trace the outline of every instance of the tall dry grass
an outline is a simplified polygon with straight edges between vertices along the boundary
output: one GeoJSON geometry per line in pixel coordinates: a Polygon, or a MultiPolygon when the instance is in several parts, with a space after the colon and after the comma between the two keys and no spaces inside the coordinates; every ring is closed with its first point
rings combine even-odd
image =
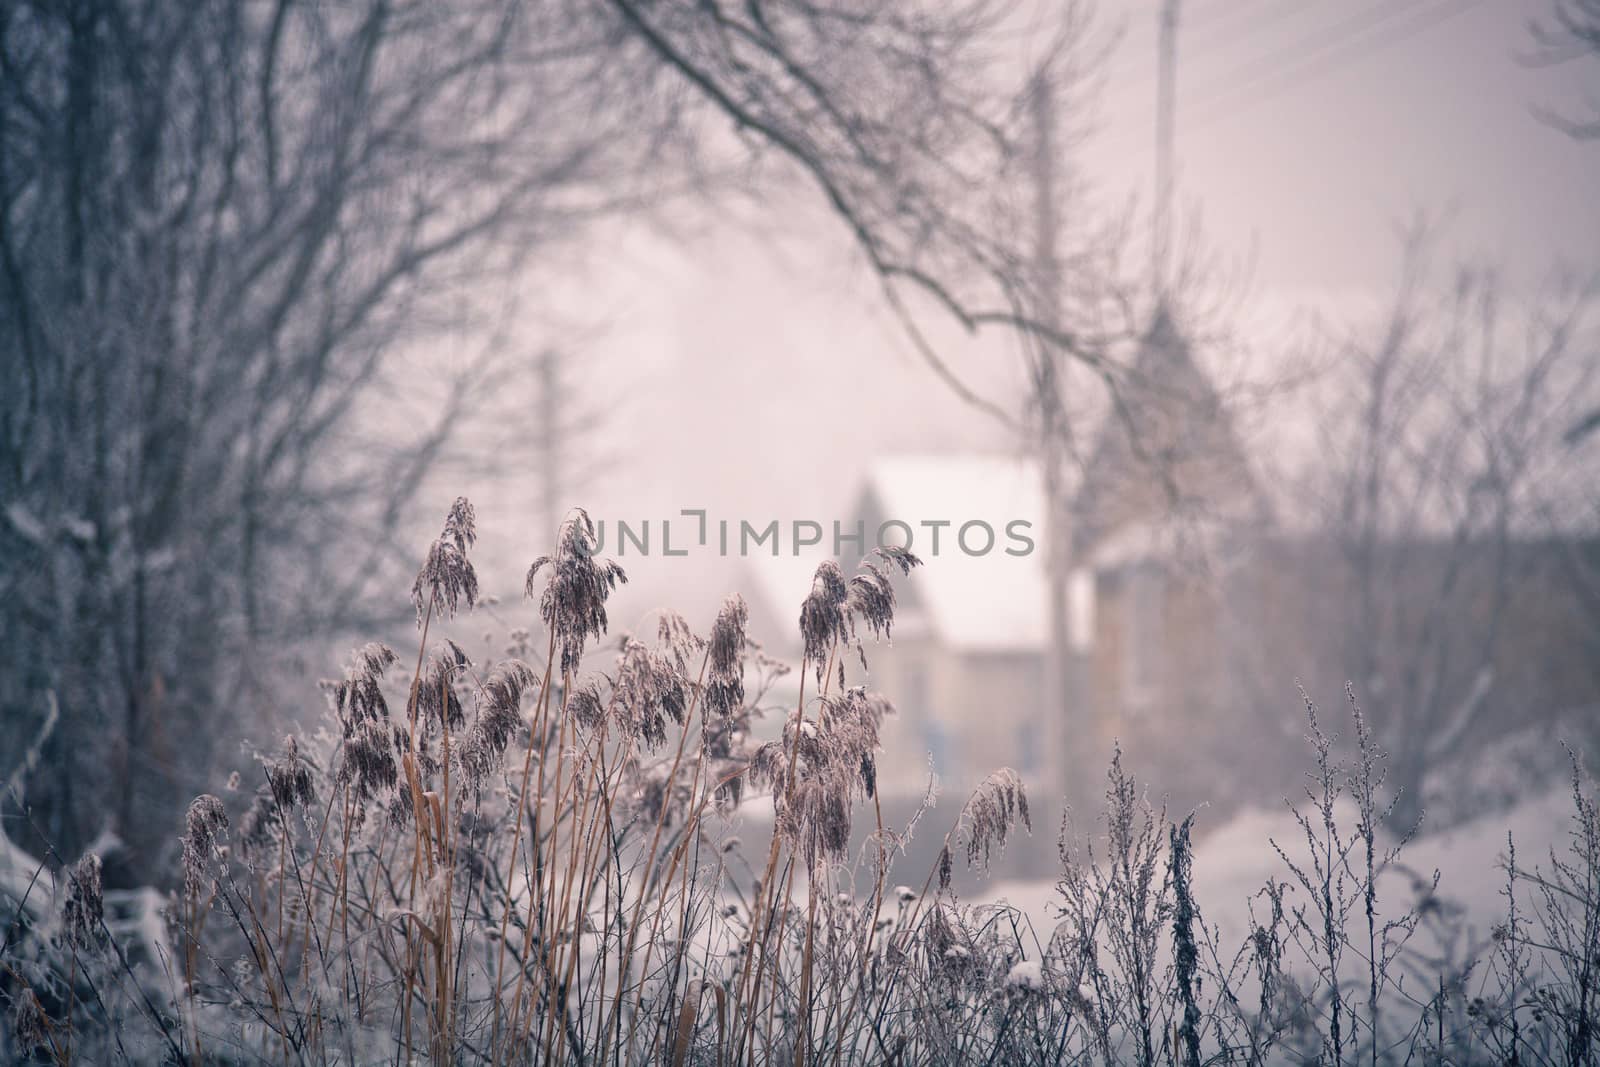
{"type": "Polygon", "coordinates": [[[589,519],[576,512],[527,577],[540,628],[515,632],[505,657],[479,662],[433,630],[477,601],[473,510],[463,499],[452,510],[413,587],[419,638],[414,652],[367,644],[329,684],[326,726],[263,757],[243,814],[216,796],[197,797],[185,819],[182,879],[142,960],[111,927],[93,856],[59,872],[50,914],[19,902],[0,953],[0,982],[13,1024],[4,1053],[41,1062],[628,1064],[1079,1063],[1592,1063],[1600,960],[1600,823],[1587,779],[1574,767],[1572,849],[1527,867],[1507,843],[1506,917],[1483,946],[1451,939],[1436,880],[1398,904],[1384,899],[1406,841],[1384,843],[1384,759],[1351,696],[1355,743],[1348,760],[1307,701],[1313,769],[1295,816],[1304,841],[1274,843],[1285,873],[1250,902],[1250,934],[1227,945],[1195,895],[1189,818],[1174,825],[1114,755],[1099,821],[1061,826],[1056,926],[1038,931],[1014,908],[964,903],[952,877],[957,861],[981,868],[1031,814],[1019,776],[997,770],[949,820],[932,870],[897,873],[908,828],[885,826],[875,784],[885,699],[844,683],[843,661],[892,631],[895,569],[910,576],[916,558],[885,550],[851,577],[824,563],[800,606],[804,662],[775,739],[758,744],[756,726],[784,669],[747,641],[745,604],[729,597],[705,636],[666,613],[652,643],[623,636],[612,659],[594,664],[620,567],[595,557],[589,519]],[[748,860],[723,818],[757,790],[771,796],[774,829],[764,850],[748,860]]]}

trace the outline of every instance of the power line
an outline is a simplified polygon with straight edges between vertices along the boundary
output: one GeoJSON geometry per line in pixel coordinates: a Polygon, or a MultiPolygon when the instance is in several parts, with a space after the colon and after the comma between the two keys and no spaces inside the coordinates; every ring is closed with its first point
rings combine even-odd
{"type": "Polygon", "coordinates": [[[1292,88],[1428,31],[1480,4],[1483,0],[1447,0],[1443,3],[1420,10],[1410,9],[1414,16],[1391,30],[1383,25],[1391,20],[1387,17],[1376,20],[1356,36],[1346,34],[1344,40],[1331,45],[1319,46],[1263,72],[1240,81],[1236,86],[1214,92],[1199,102],[1199,113],[1188,125],[1195,129],[1229,117],[1251,106],[1274,99],[1292,88]],[[1219,106],[1228,99],[1237,99],[1236,107],[1219,106]],[[1207,105],[1218,105],[1207,112],[1207,105]]]}
{"type": "MultiPolygon", "coordinates": [[[[1263,77],[1269,78],[1286,63],[1292,66],[1310,55],[1329,49],[1416,8],[1424,0],[1384,0],[1335,23],[1304,35],[1287,47],[1267,50],[1253,63],[1238,67],[1200,89],[1201,105],[1221,99],[1263,77]]],[[[1225,9],[1220,17],[1204,20],[1199,33],[1195,34],[1191,26],[1185,36],[1185,50],[1190,56],[1214,54],[1229,46],[1238,44],[1314,7],[1320,0],[1283,0],[1225,35],[1212,32],[1205,44],[1198,48],[1188,42],[1189,36],[1208,37],[1204,29],[1231,28],[1239,22],[1237,15],[1253,10],[1246,1],[1225,9]]]]}
{"type": "MultiPolygon", "coordinates": [[[[1218,30],[1228,28],[1239,22],[1239,15],[1251,12],[1253,5],[1247,0],[1220,9],[1213,8],[1210,15],[1203,13],[1198,17],[1188,20],[1193,35],[1202,38],[1215,35],[1218,30]]],[[[1253,34],[1281,22],[1286,16],[1295,14],[1322,1],[1320,0],[1276,0],[1272,7],[1246,22],[1238,31],[1240,36],[1253,34]]]]}
{"type": "Polygon", "coordinates": [[[1423,0],[1379,0],[1369,6],[1355,11],[1328,27],[1318,27],[1285,47],[1270,51],[1254,62],[1235,68],[1232,73],[1199,88],[1194,102],[1202,106],[1246,89],[1263,80],[1269,79],[1315,55],[1346,44],[1417,8],[1423,0]]]}
{"type": "MultiPolygon", "coordinates": [[[[1187,54],[1206,56],[1224,46],[1233,45],[1281,22],[1284,18],[1309,8],[1322,0],[1275,0],[1275,4],[1241,25],[1238,16],[1252,11],[1254,6],[1249,0],[1240,0],[1232,4],[1220,7],[1213,6],[1211,17],[1190,18],[1186,13],[1183,46],[1187,54]],[[1237,30],[1225,36],[1217,32],[1238,25],[1237,30]],[[1202,43],[1197,47],[1192,40],[1198,40],[1202,43]]],[[[1116,81],[1132,81],[1136,73],[1140,80],[1151,75],[1150,64],[1142,55],[1131,64],[1124,58],[1110,69],[1116,81]]]]}

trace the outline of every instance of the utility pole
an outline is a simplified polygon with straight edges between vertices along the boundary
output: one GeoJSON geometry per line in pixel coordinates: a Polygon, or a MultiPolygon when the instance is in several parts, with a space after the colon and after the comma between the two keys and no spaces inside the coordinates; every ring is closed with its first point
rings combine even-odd
{"type": "MultiPolygon", "coordinates": [[[[1035,337],[1034,400],[1038,417],[1038,449],[1046,508],[1045,573],[1049,632],[1044,666],[1043,737],[1047,755],[1043,763],[1048,787],[1056,796],[1071,785],[1076,768],[1071,760],[1069,718],[1079,711],[1075,697],[1067,609],[1067,585],[1069,566],[1069,518],[1062,465],[1062,443],[1066,427],[1061,394],[1059,356],[1053,341],[1035,337]]],[[[1048,66],[1037,73],[1031,95],[1036,154],[1034,162],[1036,229],[1034,259],[1039,319],[1046,328],[1060,330],[1062,280],[1057,249],[1056,128],[1054,85],[1048,66]]]]}
{"type": "Polygon", "coordinates": [[[1155,162],[1155,196],[1152,215],[1152,256],[1151,273],[1153,293],[1157,307],[1164,303],[1168,294],[1174,189],[1175,128],[1177,43],[1180,0],[1163,0],[1159,16],[1155,162]]]}
{"type": "MultiPolygon", "coordinates": [[[[1073,738],[1092,737],[1086,660],[1073,646],[1068,595],[1073,566],[1069,512],[1062,459],[1066,428],[1059,355],[1054,343],[1035,337],[1034,403],[1037,408],[1038,449],[1048,522],[1045,566],[1049,632],[1044,675],[1044,742],[1047,747],[1047,773],[1057,780],[1049,784],[1062,792],[1077,788],[1077,773],[1085,768],[1075,761],[1073,738]]],[[[1054,85],[1048,65],[1035,76],[1030,103],[1035,136],[1034,180],[1036,241],[1033,260],[1040,323],[1050,330],[1060,330],[1062,281],[1058,250],[1056,123],[1054,85]]],[[[1175,173],[1176,66],[1180,0],[1162,0],[1158,16],[1158,69],[1156,131],[1156,187],[1152,218],[1151,281],[1156,307],[1163,306],[1168,296],[1175,173]]]]}

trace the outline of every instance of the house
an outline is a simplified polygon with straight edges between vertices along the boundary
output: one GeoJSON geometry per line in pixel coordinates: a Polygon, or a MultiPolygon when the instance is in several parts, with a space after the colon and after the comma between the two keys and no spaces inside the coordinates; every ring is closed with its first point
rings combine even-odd
{"type": "Polygon", "coordinates": [[[1227,733],[1223,719],[1241,700],[1238,664],[1250,644],[1252,604],[1243,594],[1260,546],[1274,530],[1272,512],[1225,405],[1166,308],[1159,307],[1128,371],[1125,395],[1117,397],[1092,449],[1070,509],[1069,559],[1092,586],[1095,622],[1074,669],[1085,736],[1077,754],[1091,767],[1119,742],[1147,765],[1161,765],[1168,785],[1184,792],[1183,771],[1200,769],[1202,749],[1227,733]]]}
{"type": "Polygon", "coordinates": [[[1559,563],[1577,550],[1599,559],[1597,546],[1530,541],[1493,554],[1443,538],[1382,545],[1370,563],[1381,568],[1382,602],[1374,609],[1361,602],[1349,553],[1332,531],[1281,530],[1224,405],[1170,316],[1158,310],[1128,371],[1128,384],[1090,448],[1062,530],[1052,530],[1037,463],[1023,456],[890,456],[870,465],[844,528],[862,525],[866,541],[772,562],[760,583],[775,633],[790,634],[817,562],[832,556],[849,575],[885,525],[926,561],[908,580],[895,576],[899,610],[891,647],[867,647],[868,673],[851,660],[850,677],[885,693],[900,711],[887,730],[879,780],[886,794],[920,794],[930,766],[959,796],[998,765],[1021,771],[1036,796],[1095,806],[1113,743],[1179,807],[1263,800],[1293,792],[1304,764],[1304,717],[1297,681],[1324,702],[1341,700],[1343,681],[1353,679],[1374,711],[1401,731],[1382,735],[1398,779],[1420,779],[1430,748],[1466,741],[1480,749],[1538,712],[1600,706],[1595,610],[1584,607],[1559,563]],[[1066,685],[1053,689],[1047,545],[1058,535],[1065,546],[1066,685]],[[969,522],[1002,532],[1020,521],[1033,550],[1011,552],[954,537],[969,522]],[[1473,646],[1491,613],[1497,642],[1478,656],[1473,646]],[[1424,746],[1403,731],[1420,722],[1437,736],[1424,746]]]}
{"type": "Polygon", "coordinates": [[[1071,573],[1064,582],[1071,688],[1052,709],[1047,673],[1051,640],[1047,546],[1054,535],[1037,460],[1018,456],[893,456],[871,463],[844,530],[864,529],[865,538],[834,554],[825,542],[814,555],[755,561],[758,630],[787,637],[818,562],[832,556],[849,575],[881,529],[922,557],[925,565],[896,584],[899,605],[892,646],[867,649],[869,683],[893,700],[901,714],[885,733],[886,758],[879,774],[886,792],[921,792],[930,766],[951,789],[968,789],[996,766],[1013,766],[1048,796],[1060,796],[1068,780],[1094,780],[1114,740],[1136,736],[1156,708],[1208,715],[1227,692],[1220,678],[1197,688],[1194,680],[1224,673],[1211,646],[1220,641],[1218,590],[1187,572],[1198,556],[1214,563],[1245,526],[1265,522],[1260,493],[1219,400],[1166,313],[1158,314],[1129,371],[1134,384],[1099,438],[1068,512],[1071,573]]]}
{"type": "Polygon", "coordinates": [[[814,553],[750,560],[756,590],[751,632],[775,649],[798,659],[796,619],[817,564],[832,557],[852,575],[887,523],[885,541],[907,546],[925,562],[909,578],[893,573],[898,609],[892,634],[886,643],[865,642],[866,671],[854,654],[846,659],[850,684],[866,683],[890,697],[900,713],[887,725],[879,785],[888,794],[921,795],[931,766],[947,786],[968,786],[994,766],[1013,765],[1024,773],[1044,770],[1038,732],[1044,715],[1039,700],[1047,633],[1042,544],[1047,534],[1041,485],[1034,462],[1012,456],[891,456],[871,464],[857,498],[840,528],[847,537],[859,528],[865,536],[833,554],[830,536],[814,553]]]}

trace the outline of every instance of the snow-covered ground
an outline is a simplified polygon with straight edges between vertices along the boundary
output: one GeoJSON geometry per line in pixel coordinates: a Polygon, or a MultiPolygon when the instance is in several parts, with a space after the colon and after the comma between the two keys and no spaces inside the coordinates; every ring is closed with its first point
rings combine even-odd
{"type": "MultiPolygon", "coordinates": [[[[1572,824],[1572,795],[1569,787],[1553,787],[1512,807],[1411,841],[1379,884],[1379,919],[1393,919],[1415,904],[1439,871],[1439,902],[1466,944],[1480,943],[1505,912],[1507,833],[1514,835],[1519,870],[1547,864],[1552,849],[1565,853],[1572,824]]],[[[1232,951],[1250,931],[1247,905],[1270,878],[1293,882],[1292,875],[1271,845],[1275,840],[1298,864],[1306,852],[1305,834],[1286,807],[1276,810],[1246,810],[1197,840],[1193,868],[1195,895],[1207,924],[1218,927],[1221,947],[1232,951]]],[[[1027,914],[1042,944],[1059,921],[1054,882],[1043,881],[999,883],[973,902],[1006,903],[1027,914]]],[[[1354,806],[1342,802],[1335,811],[1343,835],[1352,833],[1357,822],[1354,806]]],[[[1380,849],[1393,844],[1380,838],[1380,849]]]]}

